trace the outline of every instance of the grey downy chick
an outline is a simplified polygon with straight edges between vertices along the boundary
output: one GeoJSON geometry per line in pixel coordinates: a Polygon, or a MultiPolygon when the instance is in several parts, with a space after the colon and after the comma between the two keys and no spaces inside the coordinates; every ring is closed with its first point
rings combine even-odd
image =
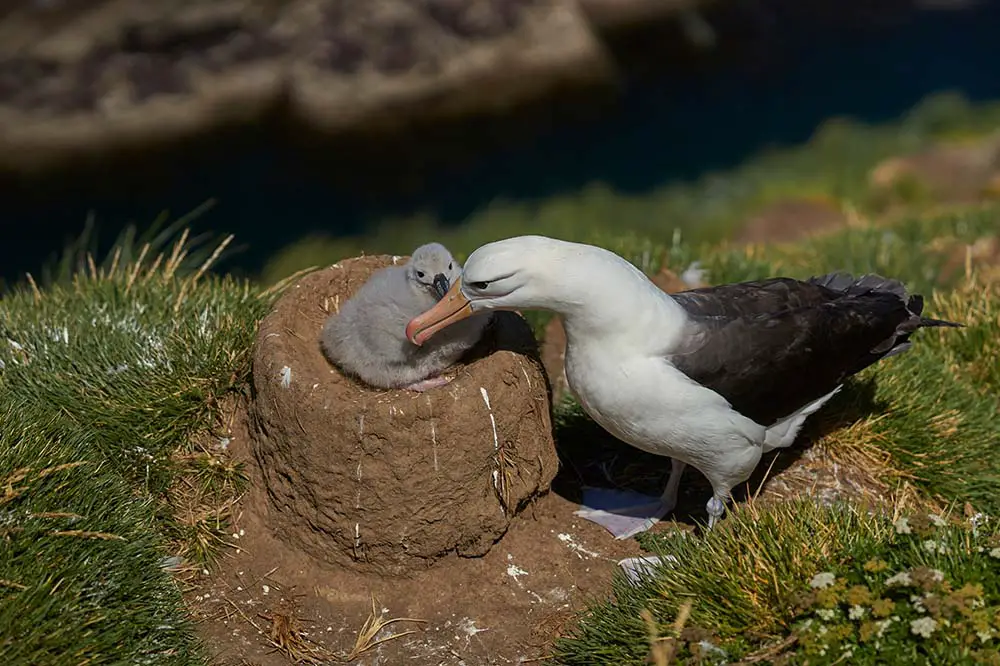
{"type": "Polygon", "coordinates": [[[377,388],[404,388],[421,391],[445,385],[452,380],[439,375],[456,362],[479,341],[491,317],[490,313],[477,314],[443,331],[429,343],[419,347],[406,339],[405,328],[411,319],[430,308],[444,296],[455,279],[461,275],[462,267],[439,242],[419,246],[405,265],[387,267],[375,272],[353,297],[341,305],[339,311],[328,318],[321,332],[321,347],[326,357],[343,372],[377,388]]]}

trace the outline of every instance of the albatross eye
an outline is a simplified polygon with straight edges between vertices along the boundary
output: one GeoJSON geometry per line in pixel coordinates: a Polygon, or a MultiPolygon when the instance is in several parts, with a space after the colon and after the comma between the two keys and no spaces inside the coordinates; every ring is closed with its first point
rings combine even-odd
{"type": "Polygon", "coordinates": [[[425,277],[425,273],[422,271],[417,270],[416,273],[417,277],[422,279],[423,278],[425,277]]]}
{"type": "Polygon", "coordinates": [[[448,266],[448,271],[453,270],[453,262],[450,262],[448,266]]]}
{"type": "Polygon", "coordinates": [[[490,282],[484,281],[474,282],[470,283],[475,289],[480,290],[485,290],[488,286],[490,282]]]}

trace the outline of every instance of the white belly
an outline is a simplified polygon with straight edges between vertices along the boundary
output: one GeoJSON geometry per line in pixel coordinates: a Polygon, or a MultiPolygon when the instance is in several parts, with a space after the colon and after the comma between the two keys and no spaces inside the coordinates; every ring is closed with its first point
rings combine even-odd
{"type": "Polygon", "coordinates": [[[695,383],[660,358],[632,356],[617,357],[606,349],[590,353],[568,347],[566,355],[566,372],[568,382],[586,412],[600,425],[617,438],[644,451],[677,459],[694,466],[711,478],[713,469],[728,477],[733,469],[738,468],[740,477],[748,465],[751,471],[759,457],[765,434],[765,428],[734,411],[720,395],[695,383]]]}

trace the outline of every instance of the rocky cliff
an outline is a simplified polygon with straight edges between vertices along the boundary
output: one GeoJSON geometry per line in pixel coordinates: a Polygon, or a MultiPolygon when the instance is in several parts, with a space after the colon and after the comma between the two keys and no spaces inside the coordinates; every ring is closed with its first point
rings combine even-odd
{"type": "Polygon", "coordinates": [[[141,0],[11,1],[0,15],[0,170],[31,173],[81,156],[86,159],[199,137],[223,128],[253,128],[275,120],[307,133],[334,135],[397,129],[456,116],[501,111],[550,94],[557,88],[595,85],[612,80],[613,67],[576,0],[141,0]]]}

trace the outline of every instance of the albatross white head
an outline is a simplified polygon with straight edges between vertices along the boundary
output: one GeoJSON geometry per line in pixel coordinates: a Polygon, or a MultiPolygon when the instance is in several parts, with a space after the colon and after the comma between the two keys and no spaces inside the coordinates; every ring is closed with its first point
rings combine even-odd
{"type": "Polygon", "coordinates": [[[420,346],[437,332],[477,312],[488,310],[542,309],[557,312],[569,320],[586,320],[587,328],[593,333],[609,327],[621,329],[622,318],[634,312],[644,296],[652,292],[658,300],[662,295],[637,268],[614,253],[595,246],[569,242],[537,235],[515,237],[486,244],[475,250],[467,260],[461,277],[453,282],[447,294],[433,307],[410,321],[406,328],[406,338],[420,346]]]}

